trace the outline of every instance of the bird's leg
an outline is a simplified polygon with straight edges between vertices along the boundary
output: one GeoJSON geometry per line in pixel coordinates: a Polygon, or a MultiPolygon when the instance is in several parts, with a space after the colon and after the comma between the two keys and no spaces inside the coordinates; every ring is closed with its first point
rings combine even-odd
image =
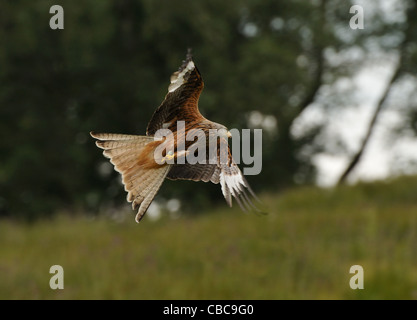
{"type": "MultiPolygon", "coordinates": [[[[179,164],[182,161],[178,161],[179,157],[180,158],[186,157],[189,153],[189,151],[182,150],[174,153],[173,151],[169,151],[167,155],[160,160],[161,164],[165,164],[164,163],[173,159],[176,158],[179,164]]],[[[181,163],[185,163],[185,160],[184,162],[181,163]]]]}
{"type": "Polygon", "coordinates": [[[166,160],[172,160],[175,156],[174,152],[173,151],[169,151],[168,154],[163,158],[166,160]]]}
{"type": "Polygon", "coordinates": [[[172,160],[175,156],[173,151],[169,151],[166,155],[167,156],[165,156],[160,159],[160,163],[161,165],[167,162],[168,161],[172,160]]]}

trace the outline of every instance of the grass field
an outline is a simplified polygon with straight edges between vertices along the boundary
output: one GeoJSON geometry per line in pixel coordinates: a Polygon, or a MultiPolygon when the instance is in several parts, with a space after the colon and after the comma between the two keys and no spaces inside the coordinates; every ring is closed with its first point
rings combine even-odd
{"type": "Polygon", "coordinates": [[[166,217],[154,222],[145,218],[139,225],[134,222],[134,213],[121,223],[105,218],[70,217],[63,214],[53,220],[27,224],[6,220],[0,221],[0,299],[417,299],[417,177],[404,177],[388,182],[380,182],[333,189],[302,188],[279,194],[264,194],[260,196],[269,209],[269,215],[246,214],[237,209],[230,209],[225,206],[218,207],[204,215],[186,216],[173,220],[166,217]],[[64,269],[64,290],[52,290],[49,286],[51,265],[61,265],[64,269]],[[351,265],[361,265],[364,270],[364,290],[352,290],[349,285],[351,265]]]}

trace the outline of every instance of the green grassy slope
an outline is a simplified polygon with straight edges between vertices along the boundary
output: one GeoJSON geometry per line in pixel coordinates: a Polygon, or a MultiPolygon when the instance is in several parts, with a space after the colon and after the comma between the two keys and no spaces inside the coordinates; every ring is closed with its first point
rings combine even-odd
{"type": "Polygon", "coordinates": [[[139,225],[134,222],[134,215],[121,224],[104,218],[96,219],[60,217],[52,221],[41,221],[30,226],[10,221],[0,221],[0,299],[247,299],[417,299],[417,177],[404,177],[388,183],[381,182],[327,190],[304,188],[280,194],[264,194],[262,199],[269,208],[269,214],[265,216],[242,213],[239,209],[217,208],[208,214],[172,220],[165,218],[155,222],[145,218],[139,225]],[[357,264],[364,268],[364,290],[353,290],[349,287],[350,267],[357,264]],[[51,291],[49,268],[57,264],[63,266],[65,289],[51,291]]]}

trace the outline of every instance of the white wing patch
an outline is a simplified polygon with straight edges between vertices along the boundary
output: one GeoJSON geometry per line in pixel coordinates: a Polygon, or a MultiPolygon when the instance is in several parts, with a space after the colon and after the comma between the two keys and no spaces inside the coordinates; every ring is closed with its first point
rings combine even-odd
{"type": "Polygon", "coordinates": [[[220,174],[220,179],[221,189],[224,196],[228,205],[231,207],[232,205],[231,195],[230,190],[225,178],[223,171],[220,174]]]}
{"type": "Polygon", "coordinates": [[[240,207],[244,210],[253,208],[258,210],[253,204],[246,192],[246,188],[254,198],[257,199],[256,195],[253,192],[247,183],[238,167],[236,166],[229,167],[226,165],[222,169],[220,176],[220,181],[222,192],[225,198],[228,205],[232,208],[232,196],[235,198],[240,207]]]}
{"type": "Polygon", "coordinates": [[[220,180],[222,188],[223,193],[225,196],[225,192],[223,189],[227,188],[230,192],[232,196],[236,197],[242,189],[242,187],[241,187],[244,183],[240,172],[236,174],[230,175],[225,175],[222,171],[220,175],[220,180]]]}
{"type": "Polygon", "coordinates": [[[195,67],[193,60],[189,61],[185,68],[180,72],[175,72],[171,77],[171,82],[168,88],[169,93],[170,92],[173,92],[181,86],[184,82],[184,77],[188,72],[192,71],[195,67]]]}

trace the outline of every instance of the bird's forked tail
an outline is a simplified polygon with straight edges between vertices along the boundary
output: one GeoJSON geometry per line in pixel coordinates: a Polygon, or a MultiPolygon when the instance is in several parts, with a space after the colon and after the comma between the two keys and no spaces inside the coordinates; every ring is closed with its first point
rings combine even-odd
{"type": "Polygon", "coordinates": [[[121,174],[125,190],[128,192],[127,201],[132,203],[132,208],[138,211],[135,219],[138,223],[146,212],[156,194],[160,188],[171,166],[165,163],[159,163],[155,161],[154,154],[155,149],[162,141],[155,141],[153,137],[146,136],[102,133],[90,132],[91,136],[98,140],[95,145],[104,150],[103,154],[107,157],[114,166],[115,170],[121,174]]]}

